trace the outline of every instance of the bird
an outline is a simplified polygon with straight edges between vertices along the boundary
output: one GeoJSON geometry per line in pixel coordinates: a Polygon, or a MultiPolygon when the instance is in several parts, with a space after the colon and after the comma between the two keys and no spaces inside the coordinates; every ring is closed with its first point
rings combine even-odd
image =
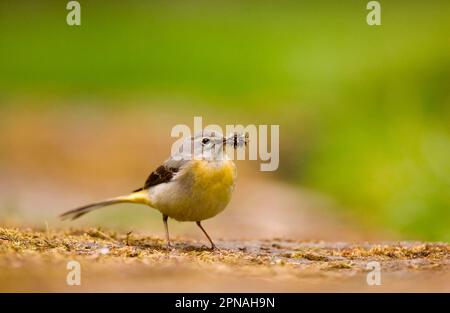
{"type": "Polygon", "coordinates": [[[167,248],[172,248],[169,233],[168,222],[169,218],[182,222],[195,222],[211,244],[211,250],[218,249],[200,222],[215,216],[224,210],[230,201],[234,190],[237,176],[237,168],[228,152],[248,144],[248,134],[231,133],[228,137],[217,131],[205,129],[191,137],[187,137],[171,156],[151,173],[146,180],[143,186],[128,194],[91,203],[60,214],[60,218],[74,220],[94,210],[119,203],[127,203],[144,204],[161,212],[164,225],[167,248]]]}

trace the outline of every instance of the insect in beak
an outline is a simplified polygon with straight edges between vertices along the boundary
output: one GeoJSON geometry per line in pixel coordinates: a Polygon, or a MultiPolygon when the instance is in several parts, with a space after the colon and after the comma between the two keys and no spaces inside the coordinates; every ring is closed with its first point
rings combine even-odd
{"type": "Polygon", "coordinates": [[[230,136],[223,139],[223,145],[232,145],[235,149],[239,147],[246,146],[248,143],[248,133],[247,133],[244,135],[236,133],[235,133],[230,136]]]}

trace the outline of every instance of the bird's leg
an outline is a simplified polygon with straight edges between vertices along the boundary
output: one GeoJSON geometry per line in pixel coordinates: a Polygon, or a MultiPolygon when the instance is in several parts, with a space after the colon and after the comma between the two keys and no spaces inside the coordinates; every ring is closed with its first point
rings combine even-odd
{"type": "Polygon", "coordinates": [[[196,223],[199,228],[201,229],[208,239],[210,241],[211,245],[211,250],[213,250],[217,248],[212,240],[205,230],[202,226],[200,221],[197,221],[196,223]]]}
{"type": "Polygon", "coordinates": [[[169,236],[168,223],[168,216],[163,214],[163,219],[165,230],[166,240],[167,244],[167,248],[171,248],[170,240],[169,236]]]}

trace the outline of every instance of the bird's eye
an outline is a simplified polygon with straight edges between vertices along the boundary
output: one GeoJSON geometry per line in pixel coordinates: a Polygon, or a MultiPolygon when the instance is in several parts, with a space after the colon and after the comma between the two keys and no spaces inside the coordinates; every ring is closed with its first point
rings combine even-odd
{"type": "Polygon", "coordinates": [[[202,144],[205,145],[209,143],[210,141],[210,139],[208,138],[203,138],[202,140],[202,144]]]}

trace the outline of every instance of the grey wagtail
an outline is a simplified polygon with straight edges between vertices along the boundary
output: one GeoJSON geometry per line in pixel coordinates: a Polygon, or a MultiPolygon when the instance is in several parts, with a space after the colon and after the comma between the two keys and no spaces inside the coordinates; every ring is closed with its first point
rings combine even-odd
{"type": "Polygon", "coordinates": [[[236,175],[236,166],[226,153],[226,147],[238,148],[247,144],[247,136],[239,134],[232,134],[225,138],[219,132],[206,130],[185,140],[177,153],[173,155],[148,176],[144,186],[127,195],[120,196],[89,204],[64,213],[60,217],[64,219],[76,219],[89,212],[110,205],[120,203],[133,203],[144,204],[161,211],[164,224],[167,244],[170,248],[170,241],[168,227],[168,217],[179,221],[191,221],[196,223],[206,236],[211,244],[211,249],[216,249],[215,244],[202,226],[201,221],[215,216],[224,210],[230,200],[235,185],[236,175]]]}

